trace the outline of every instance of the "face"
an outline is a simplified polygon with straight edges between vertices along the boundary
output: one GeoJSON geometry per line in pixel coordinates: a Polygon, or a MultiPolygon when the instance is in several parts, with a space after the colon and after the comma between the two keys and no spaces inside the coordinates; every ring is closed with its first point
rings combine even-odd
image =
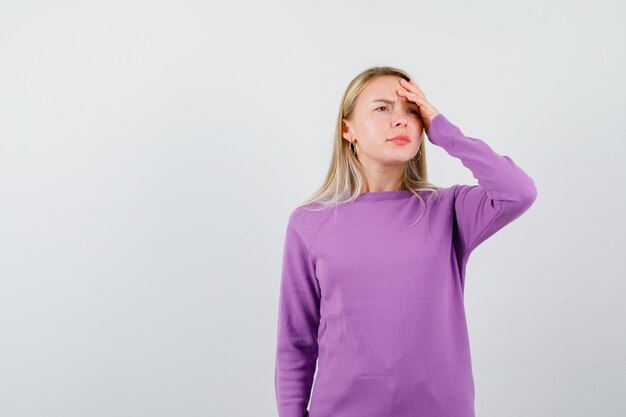
{"type": "Polygon", "coordinates": [[[419,108],[416,104],[397,94],[397,90],[405,88],[399,83],[400,77],[396,76],[378,76],[370,80],[356,100],[355,107],[350,119],[344,119],[343,137],[355,144],[359,160],[363,163],[372,161],[385,165],[394,165],[406,162],[416,155],[420,147],[423,128],[423,123],[419,113],[419,108]],[[410,142],[403,144],[388,140],[402,134],[408,137],[410,142]]]}

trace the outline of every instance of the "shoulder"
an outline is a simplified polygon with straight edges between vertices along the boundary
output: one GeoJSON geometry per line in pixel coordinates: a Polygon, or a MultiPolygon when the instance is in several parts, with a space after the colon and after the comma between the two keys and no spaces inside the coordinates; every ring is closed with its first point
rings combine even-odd
{"type": "Polygon", "coordinates": [[[330,216],[333,211],[333,207],[326,207],[318,203],[312,203],[303,206],[299,206],[293,209],[289,215],[287,227],[295,230],[302,238],[307,243],[311,241],[315,234],[330,216]]]}
{"type": "Polygon", "coordinates": [[[437,190],[436,197],[431,192],[429,195],[429,199],[433,198],[432,204],[441,206],[446,207],[450,207],[454,205],[455,200],[458,193],[465,189],[474,186],[459,184],[455,184],[448,187],[442,187],[437,190]]]}

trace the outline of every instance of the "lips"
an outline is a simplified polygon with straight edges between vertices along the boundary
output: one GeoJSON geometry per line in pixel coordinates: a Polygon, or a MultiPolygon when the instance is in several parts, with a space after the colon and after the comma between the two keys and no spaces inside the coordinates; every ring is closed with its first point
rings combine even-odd
{"type": "Polygon", "coordinates": [[[406,135],[399,135],[388,140],[397,143],[408,143],[410,142],[410,138],[406,135]]]}

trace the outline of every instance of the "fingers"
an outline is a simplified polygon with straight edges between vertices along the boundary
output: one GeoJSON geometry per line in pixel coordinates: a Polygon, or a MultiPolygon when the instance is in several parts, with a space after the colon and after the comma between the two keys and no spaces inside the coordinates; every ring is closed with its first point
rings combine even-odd
{"type": "Polygon", "coordinates": [[[410,82],[409,82],[402,78],[400,78],[399,81],[400,85],[410,91],[414,91],[414,92],[423,94],[422,90],[419,87],[415,82],[411,80],[410,82]]]}
{"type": "Polygon", "coordinates": [[[417,104],[421,104],[425,102],[426,101],[425,97],[421,96],[418,94],[404,90],[397,90],[398,95],[406,97],[407,99],[416,103],[417,104]]]}
{"type": "Polygon", "coordinates": [[[407,92],[412,93],[417,96],[423,99],[425,99],[425,95],[423,93],[419,88],[419,87],[412,82],[410,83],[405,80],[401,78],[400,80],[400,84],[402,88],[402,89],[397,91],[400,93],[400,92],[404,93],[407,92]]]}

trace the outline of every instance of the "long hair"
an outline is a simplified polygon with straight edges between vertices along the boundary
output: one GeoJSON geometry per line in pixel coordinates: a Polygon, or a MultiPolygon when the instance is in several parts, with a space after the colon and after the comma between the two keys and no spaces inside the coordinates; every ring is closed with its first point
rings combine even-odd
{"type": "MultiPolygon", "coordinates": [[[[343,138],[343,119],[350,120],[355,107],[356,100],[369,81],[375,77],[392,75],[401,77],[408,81],[412,80],[408,73],[400,69],[387,66],[373,66],[360,73],[350,82],[345,91],[341,102],[334,135],[332,157],[325,181],[308,199],[298,206],[307,210],[317,211],[338,205],[351,202],[359,196],[364,184],[364,172],[361,163],[349,147],[350,143],[343,138]],[[315,204],[321,205],[321,209],[313,209],[309,207],[315,204]]],[[[437,190],[442,188],[428,182],[426,159],[425,132],[422,130],[422,139],[419,150],[415,157],[405,163],[405,167],[401,183],[401,189],[410,190],[425,204],[418,191],[428,190],[433,191],[437,197],[437,190]]]]}

